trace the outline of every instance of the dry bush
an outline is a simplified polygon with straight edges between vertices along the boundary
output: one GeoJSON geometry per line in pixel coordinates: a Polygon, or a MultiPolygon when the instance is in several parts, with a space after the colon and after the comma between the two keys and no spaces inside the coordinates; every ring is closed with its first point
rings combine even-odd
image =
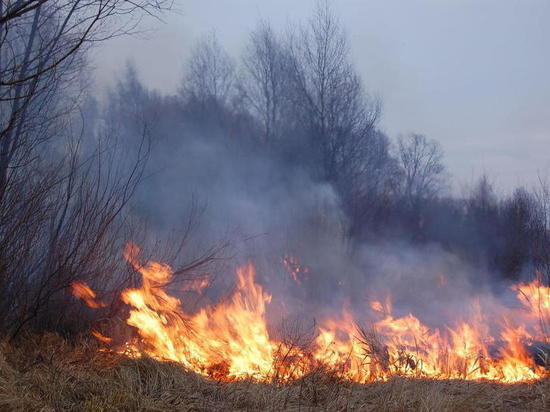
{"type": "MultiPolygon", "coordinates": [[[[127,204],[140,180],[147,157],[147,137],[145,132],[135,157],[124,162],[112,147],[97,145],[84,148],[81,139],[67,138],[67,144],[45,144],[41,146],[42,154],[24,167],[13,169],[9,175],[0,203],[0,321],[2,333],[14,338],[26,327],[65,332],[81,332],[92,318],[102,314],[92,314],[82,310],[81,305],[70,305],[73,301],[68,288],[74,280],[83,280],[102,291],[112,291],[111,296],[105,295],[108,303],[118,302],[118,289],[128,286],[134,275],[125,269],[120,254],[123,243],[135,232],[128,222],[127,204]]],[[[107,306],[110,316],[115,316],[116,304],[107,306]]]]}
{"type": "Polygon", "coordinates": [[[86,88],[86,52],[92,45],[111,37],[133,32],[143,15],[156,16],[171,7],[171,1],[158,0],[122,1],[65,1],[1,0],[0,5],[0,304],[0,326],[2,333],[15,337],[26,327],[33,326],[43,329],[71,329],[76,322],[83,328],[85,318],[67,307],[69,297],[67,289],[74,279],[90,280],[108,290],[121,281],[119,255],[123,233],[127,226],[122,212],[140,179],[147,150],[141,146],[134,163],[123,163],[127,167],[122,174],[116,159],[111,158],[105,147],[94,147],[97,137],[88,125],[80,125],[85,139],[78,139],[71,126],[86,88]],[[94,149],[85,151],[81,140],[94,149]],[[71,136],[68,145],[63,144],[65,135],[71,136]]]}

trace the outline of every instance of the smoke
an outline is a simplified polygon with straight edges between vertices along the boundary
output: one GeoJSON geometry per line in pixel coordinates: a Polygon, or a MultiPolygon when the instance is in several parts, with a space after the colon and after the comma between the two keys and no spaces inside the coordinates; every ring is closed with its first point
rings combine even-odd
{"type": "Polygon", "coordinates": [[[534,253],[518,247],[515,241],[502,241],[498,238],[516,234],[504,222],[512,216],[528,216],[517,224],[526,238],[531,232],[523,229],[532,212],[519,214],[514,208],[534,209],[531,197],[523,194],[501,210],[487,189],[471,196],[467,203],[441,197],[444,177],[443,153],[438,141],[413,133],[394,146],[377,127],[381,106],[369,98],[349,59],[345,31],[326,3],[319,2],[311,20],[293,35],[283,36],[264,24],[251,34],[249,47],[239,66],[225,53],[214,34],[197,45],[190,59],[179,95],[159,95],[140,84],[136,72],[130,65],[108,98],[103,122],[109,130],[116,130],[130,153],[145,129],[152,145],[144,177],[132,200],[132,213],[137,221],[147,222],[146,239],[167,238],[185,232],[184,260],[215,244],[228,244],[222,251],[225,260],[212,270],[215,281],[204,300],[215,301],[231,288],[234,267],[252,259],[258,270],[258,280],[274,297],[271,307],[282,317],[334,314],[344,311],[353,313],[356,319],[368,321],[369,302],[380,301],[398,317],[413,313],[432,326],[441,326],[460,317],[471,317],[475,301],[490,301],[506,287],[494,281],[493,270],[515,275],[534,253]],[[495,230],[490,217],[494,210],[502,215],[495,230]],[[189,236],[186,230],[190,218],[194,231],[189,236]],[[317,56],[312,50],[327,50],[317,56]]]}
{"type": "MultiPolygon", "coordinates": [[[[141,103],[147,107],[156,106],[161,108],[151,118],[151,150],[143,179],[132,202],[133,212],[137,220],[147,221],[147,236],[156,239],[178,234],[195,210],[193,232],[186,242],[183,261],[210,245],[227,242],[228,246],[221,253],[226,260],[212,270],[213,284],[200,299],[199,306],[218,300],[230,291],[234,280],[234,268],[250,259],[257,266],[258,280],[273,297],[270,314],[274,323],[285,319],[300,319],[307,323],[317,318],[339,315],[344,309],[350,312],[360,321],[368,322],[369,301],[378,300],[384,302],[391,295],[393,311],[397,317],[413,313],[431,326],[441,326],[451,323],[461,316],[471,317],[472,302],[480,299],[486,302],[492,299],[491,278],[485,270],[474,267],[460,257],[434,243],[419,245],[404,239],[383,237],[365,242],[351,241],[346,235],[349,225],[337,190],[329,183],[315,180],[306,166],[300,166],[266,149],[262,144],[231,130],[226,121],[220,121],[216,115],[209,115],[209,126],[176,104],[158,96],[150,96],[141,103]],[[283,260],[291,256],[302,270],[296,282],[283,260]],[[181,118],[165,108],[172,107],[181,118]]],[[[123,128],[122,139],[130,151],[135,142],[134,124],[130,122],[123,128]]],[[[110,115],[119,122],[122,117],[119,112],[111,110],[106,116],[110,115]]],[[[309,159],[302,159],[304,165],[309,164],[309,159]]]]}

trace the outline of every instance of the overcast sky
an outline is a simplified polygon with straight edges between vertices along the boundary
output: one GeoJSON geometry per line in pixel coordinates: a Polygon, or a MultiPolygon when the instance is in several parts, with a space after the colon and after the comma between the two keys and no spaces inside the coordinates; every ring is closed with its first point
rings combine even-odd
{"type": "MultiPolygon", "coordinates": [[[[538,175],[550,177],[550,0],[332,0],[333,8],[348,33],[354,61],[370,93],[378,95],[383,103],[382,129],[392,137],[409,132],[417,132],[439,140],[445,149],[446,164],[458,188],[486,171],[500,189],[506,191],[519,184],[534,184],[538,175]]],[[[97,83],[100,88],[106,88],[128,59],[134,61],[145,84],[161,91],[173,91],[177,88],[185,59],[197,38],[214,29],[222,43],[235,58],[240,54],[249,33],[261,18],[269,20],[275,28],[285,29],[290,24],[307,19],[313,9],[314,0],[175,0],[178,12],[165,16],[165,24],[149,21],[142,27],[155,29],[146,35],[111,40],[95,52],[97,83]]]]}

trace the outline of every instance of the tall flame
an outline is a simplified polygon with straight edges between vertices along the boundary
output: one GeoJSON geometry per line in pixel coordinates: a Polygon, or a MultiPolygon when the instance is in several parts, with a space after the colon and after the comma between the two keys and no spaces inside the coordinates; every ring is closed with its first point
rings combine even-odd
{"type": "MultiPolygon", "coordinates": [[[[428,377],[436,379],[485,379],[509,383],[534,380],[546,376],[548,371],[536,355],[535,345],[548,345],[548,321],[550,317],[550,288],[537,281],[513,286],[521,307],[516,310],[504,310],[500,318],[489,322],[484,318],[481,303],[477,302],[474,316],[442,329],[430,328],[412,314],[400,317],[393,316],[391,298],[370,301],[365,311],[370,313],[371,325],[368,329],[360,328],[352,313],[346,310],[336,317],[320,320],[313,343],[306,347],[276,339],[270,334],[266,314],[272,298],[255,280],[255,269],[251,262],[236,270],[236,287],[229,297],[194,314],[183,311],[180,299],[169,294],[167,290],[173,276],[171,266],[151,261],[144,264],[139,263],[139,248],[133,244],[128,244],[123,255],[142,276],[142,287],[124,290],[120,297],[130,308],[127,323],[136,330],[138,338],[123,344],[118,351],[137,357],[142,353],[157,359],[174,361],[202,375],[219,380],[250,378],[263,381],[296,379],[319,368],[330,369],[343,378],[359,382],[388,379],[396,375],[408,377],[428,377]],[[497,328],[498,332],[491,334],[490,330],[497,328]]],[[[95,294],[87,285],[80,283],[73,287],[73,293],[92,307],[99,307],[95,294]]],[[[112,339],[95,331],[94,335],[107,344],[112,339]]]]}

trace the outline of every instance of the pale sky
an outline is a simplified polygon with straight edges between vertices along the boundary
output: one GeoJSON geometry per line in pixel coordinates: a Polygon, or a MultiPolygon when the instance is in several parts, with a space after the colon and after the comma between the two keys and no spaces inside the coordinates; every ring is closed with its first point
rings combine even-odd
{"type": "MultiPolygon", "coordinates": [[[[380,97],[383,103],[382,129],[392,137],[411,132],[421,133],[440,141],[445,151],[445,160],[456,187],[468,183],[486,171],[500,189],[506,191],[519,184],[534,185],[539,175],[550,178],[550,0],[332,0],[333,9],[348,33],[354,62],[369,92],[380,97]]],[[[165,16],[164,23],[148,20],[143,27],[153,29],[145,35],[116,39],[102,45],[94,53],[98,87],[104,90],[129,59],[135,62],[142,80],[148,86],[161,91],[173,91],[177,88],[185,59],[197,38],[213,30],[231,55],[238,59],[249,33],[260,19],[269,20],[274,27],[283,30],[294,23],[307,19],[313,8],[314,0],[174,0],[178,12],[165,16]]]]}

